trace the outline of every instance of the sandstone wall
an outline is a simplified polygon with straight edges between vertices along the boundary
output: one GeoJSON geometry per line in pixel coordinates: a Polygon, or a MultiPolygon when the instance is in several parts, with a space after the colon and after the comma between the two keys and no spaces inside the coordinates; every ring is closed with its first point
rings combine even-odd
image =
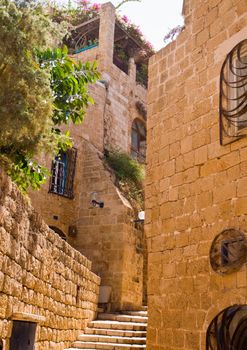
{"type": "Polygon", "coordinates": [[[83,165],[80,172],[82,179],[79,197],[78,208],[76,208],[77,217],[75,224],[78,229],[78,235],[74,238],[69,238],[70,244],[88,257],[93,263],[93,271],[101,277],[101,285],[111,286],[112,290],[111,305],[113,309],[139,308],[142,304],[142,291],[143,259],[142,252],[138,249],[142,244],[143,238],[141,230],[137,230],[132,222],[133,218],[133,209],[114,184],[114,179],[110,172],[106,170],[100,158],[100,154],[89,143],[83,142],[83,165]],[[91,201],[93,192],[97,192],[96,199],[104,202],[104,208],[96,208],[92,206],[91,201]]]}
{"type": "Polygon", "coordinates": [[[150,75],[148,105],[148,140],[146,196],[146,232],[148,239],[149,260],[148,279],[148,299],[149,311],[148,350],[175,349],[199,350],[205,349],[205,333],[210,322],[223,308],[235,303],[246,303],[246,266],[236,273],[224,276],[214,273],[209,263],[209,251],[213,238],[224,229],[232,227],[247,232],[247,194],[246,190],[247,176],[247,140],[243,139],[226,146],[219,146],[219,82],[221,68],[228,52],[240,41],[247,38],[247,13],[246,2],[241,0],[185,0],[184,10],[186,27],[176,40],[156,54],[150,61],[150,75]]]}
{"type": "Polygon", "coordinates": [[[86,327],[87,322],[94,318],[97,306],[100,278],[91,272],[91,262],[50,230],[40,217],[27,202],[27,199],[22,196],[16,188],[2,172],[0,172],[0,235],[1,239],[0,250],[0,339],[4,340],[7,350],[9,345],[13,321],[18,313],[20,318],[20,313],[32,314],[25,317],[32,322],[32,315],[37,315],[45,318],[39,325],[37,330],[36,345],[36,350],[62,350],[67,347],[77,338],[79,331],[86,327]]]}
{"type": "MultiPolygon", "coordinates": [[[[135,101],[140,101],[146,105],[146,89],[136,82],[136,70],[134,62],[130,62],[128,75],[120,69],[113,63],[114,32],[115,26],[115,7],[110,3],[102,5],[99,34],[99,46],[94,48],[80,53],[74,56],[83,62],[97,60],[99,69],[102,75],[101,79],[107,83],[106,95],[104,101],[95,99],[96,103],[104,107],[103,115],[104,125],[102,129],[104,132],[103,139],[104,147],[110,150],[115,149],[119,149],[126,152],[130,152],[131,140],[131,128],[133,119],[137,117],[142,119],[135,106],[135,101]]],[[[86,128],[89,136],[94,132],[94,128],[86,128]]],[[[90,116],[90,109],[88,113],[90,116]]]]}
{"type": "MultiPolygon", "coordinates": [[[[74,198],[70,199],[49,192],[50,185],[49,180],[43,185],[41,190],[39,191],[30,192],[31,201],[34,207],[42,216],[48,225],[58,227],[67,236],[68,234],[69,226],[74,224],[77,217],[75,209],[78,205],[80,188],[83,181],[81,170],[83,166],[84,141],[85,139],[96,148],[99,152],[103,152],[103,135],[104,131],[103,124],[103,114],[105,103],[105,88],[103,84],[98,83],[90,87],[90,93],[96,103],[88,108],[86,117],[81,125],[72,125],[64,127],[64,131],[70,129],[70,133],[73,138],[73,145],[77,150],[74,181],[74,198]]],[[[52,163],[52,158],[44,155],[40,161],[49,169],[51,169],[52,163]]]]}
{"type": "MultiPolygon", "coordinates": [[[[49,192],[49,181],[44,185],[41,190],[30,194],[33,206],[42,216],[49,226],[54,226],[63,231],[70,243],[93,261],[93,270],[102,277],[102,284],[113,286],[112,305],[113,309],[132,307],[136,308],[142,304],[143,264],[143,254],[138,247],[143,244],[142,230],[136,230],[131,221],[134,217],[134,212],[118,191],[108,171],[103,168],[102,157],[105,148],[111,149],[120,149],[129,153],[131,145],[131,127],[133,119],[140,116],[135,105],[136,101],[146,102],[146,90],[135,82],[135,67],[132,61],[131,69],[128,75],[113,64],[113,44],[115,20],[115,10],[112,4],[102,6],[100,29],[99,46],[90,50],[85,51],[74,56],[84,62],[88,60],[98,60],[99,71],[101,72],[103,81],[90,87],[90,93],[96,103],[87,110],[86,116],[82,124],[78,126],[70,126],[71,135],[74,141],[74,146],[77,150],[77,154],[74,183],[74,199],[69,199],[49,192]],[[105,209],[93,209],[90,204],[91,198],[91,192],[98,192],[98,198],[105,201],[105,209]],[[76,226],[78,230],[78,235],[74,238],[68,236],[69,226],[76,226]]],[[[50,169],[52,160],[44,156],[43,162],[50,169]]]]}

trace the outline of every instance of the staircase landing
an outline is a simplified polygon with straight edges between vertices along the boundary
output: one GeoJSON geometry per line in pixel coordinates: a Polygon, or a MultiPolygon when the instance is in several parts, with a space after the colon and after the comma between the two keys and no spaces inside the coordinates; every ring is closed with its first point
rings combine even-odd
{"type": "Polygon", "coordinates": [[[72,347],[65,350],[77,350],[82,349],[87,350],[91,349],[104,350],[141,350],[146,349],[146,340],[147,318],[147,310],[141,311],[127,311],[119,313],[100,313],[97,320],[90,322],[84,332],[78,336],[78,340],[73,343],[72,347]]]}

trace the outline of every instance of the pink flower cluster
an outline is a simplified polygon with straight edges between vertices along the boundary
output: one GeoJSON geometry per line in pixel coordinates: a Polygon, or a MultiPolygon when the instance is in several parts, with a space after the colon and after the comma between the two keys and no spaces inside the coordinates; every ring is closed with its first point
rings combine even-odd
{"type": "Polygon", "coordinates": [[[134,32],[136,36],[138,36],[140,41],[146,46],[148,50],[153,51],[154,51],[153,45],[148,41],[146,41],[146,40],[139,26],[138,26],[131,22],[129,18],[125,15],[117,18],[119,19],[119,20],[128,32],[134,32]]]}
{"type": "Polygon", "coordinates": [[[101,5],[97,3],[95,3],[91,6],[92,10],[97,11],[99,11],[101,7],[101,5]]]}
{"type": "Polygon", "coordinates": [[[78,2],[79,6],[82,6],[83,8],[83,10],[88,11],[94,11],[98,12],[100,10],[101,6],[100,4],[96,3],[91,4],[90,0],[79,0],[78,2]]]}

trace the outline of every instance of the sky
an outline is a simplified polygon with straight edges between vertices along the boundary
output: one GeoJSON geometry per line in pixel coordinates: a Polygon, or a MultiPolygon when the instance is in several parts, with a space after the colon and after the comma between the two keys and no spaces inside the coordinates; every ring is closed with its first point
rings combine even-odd
{"type": "MultiPolygon", "coordinates": [[[[182,11],[182,6],[183,0],[143,0],[140,2],[130,2],[123,5],[120,9],[122,15],[127,15],[130,20],[137,25],[139,25],[142,32],[147,40],[151,42],[156,50],[158,50],[165,46],[163,39],[165,35],[169,32],[169,30],[179,25],[183,24],[183,19],[181,15],[182,11]]],[[[120,0],[110,0],[115,6],[120,3],[120,0]]],[[[108,0],[96,0],[95,2],[100,3],[104,3],[108,0]]]]}

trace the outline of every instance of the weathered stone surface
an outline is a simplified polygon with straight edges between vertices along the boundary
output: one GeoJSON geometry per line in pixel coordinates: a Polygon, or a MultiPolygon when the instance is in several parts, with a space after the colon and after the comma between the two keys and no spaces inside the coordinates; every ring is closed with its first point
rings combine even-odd
{"type": "Polygon", "coordinates": [[[83,329],[88,321],[95,317],[97,306],[100,279],[88,268],[89,264],[88,260],[66,243],[55,233],[48,228],[30,205],[19,193],[15,186],[11,184],[9,179],[0,170],[0,204],[2,211],[0,228],[1,236],[1,252],[0,259],[1,263],[0,280],[0,338],[8,345],[11,334],[12,323],[11,319],[27,319],[40,321],[37,332],[37,341],[36,346],[37,350],[59,350],[69,345],[76,339],[79,330],[83,329]],[[17,214],[23,228],[13,237],[11,229],[17,214]],[[83,292],[78,293],[78,285],[83,292]]]}
{"type": "MultiPolygon", "coordinates": [[[[147,123],[136,107],[136,102],[146,103],[146,88],[136,83],[135,66],[132,59],[128,75],[113,64],[113,54],[115,19],[115,12],[112,4],[108,3],[102,6],[99,36],[99,46],[76,55],[75,57],[84,61],[97,59],[101,78],[105,82],[100,82],[90,87],[90,93],[95,101],[94,105],[89,107],[82,125],[70,126],[70,133],[74,140],[74,146],[78,150],[77,154],[74,184],[74,199],[68,199],[49,192],[49,182],[43,186],[39,193],[35,192],[30,194],[33,207],[42,215],[47,225],[59,228],[67,237],[68,242],[92,261],[92,268],[101,278],[101,284],[111,286],[113,290],[111,300],[112,310],[117,309],[138,308],[142,305],[143,291],[146,287],[146,268],[143,270],[143,253],[145,244],[142,230],[136,229],[132,221],[137,216],[122,197],[114,183],[114,177],[104,168],[102,159],[105,148],[109,150],[119,149],[130,154],[131,146],[131,128],[133,120],[137,118],[147,123]],[[97,199],[104,201],[105,205],[103,209],[93,208],[91,204],[92,192],[97,192],[97,199]],[[76,237],[68,237],[69,226],[76,226],[78,232],[76,237]]],[[[31,268],[36,275],[41,267],[44,281],[50,278],[49,271],[40,266],[38,260],[30,261],[31,268]]],[[[172,174],[175,170],[175,164],[173,160],[167,171],[172,174]]],[[[49,170],[51,166],[51,159],[43,159],[49,170]]],[[[37,260],[40,254],[37,245],[34,256],[37,260]]],[[[59,249],[66,251],[66,245],[61,242],[59,249]]],[[[11,216],[5,224],[12,227],[11,216]]],[[[10,249],[9,243],[0,251],[10,249]]],[[[55,284],[57,284],[57,277],[53,275],[55,284]]],[[[5,231],[0,232],[0,238],[5,231]]],[[[62,265],[58,269],[63,269],[62,265]]]]}
{"type": "Polygon", "coordinates": [[[209,262],[209,251],[213,238],[224,229],[232,227],[247,231],[246,165],[247,143],[245,138],[229,145],[219,146],[219,84],[221,67],[229,51],[242,40],[246,39],[247,25],[247,9],[242,0],[184,0],[185,29],[178,38],[151,58],[149,70],[148,115],[148,133],[146,197],[146,234],[148,238],[149,261],[148,280],[149,325],[147,341],[147,349],[167,349],[205,350],[205,332],[213,317],[227,306],[237,303],[246,303],[246,269],[244,265],[239,272],[224,276],[217,275],[212,269],[209,262]],[[175,162],[175,168],[171,165],[175,162]]]}

